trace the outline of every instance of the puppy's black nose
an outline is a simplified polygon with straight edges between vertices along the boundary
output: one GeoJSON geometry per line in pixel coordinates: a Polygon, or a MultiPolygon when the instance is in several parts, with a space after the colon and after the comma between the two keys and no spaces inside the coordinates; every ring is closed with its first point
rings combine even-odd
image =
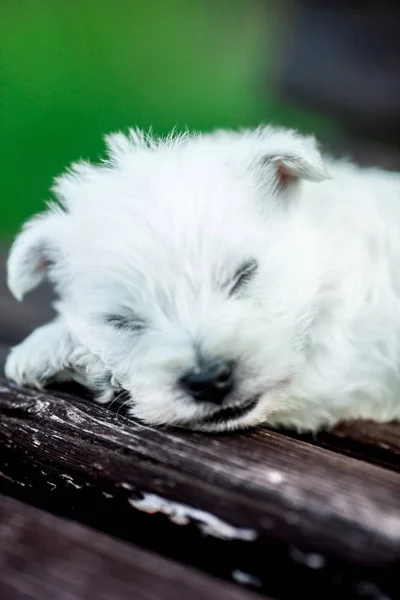
{"type": "Polygon", "coordinates": [[[181,380],[182,385],[193,398],[199,402],[207,402],[217,404],[221,404],[226,395],[233,389],[233,367],[232,363],[226,362],[208,364],[208,365],[198,371],[192,371],[186,374],[181,380]]]}

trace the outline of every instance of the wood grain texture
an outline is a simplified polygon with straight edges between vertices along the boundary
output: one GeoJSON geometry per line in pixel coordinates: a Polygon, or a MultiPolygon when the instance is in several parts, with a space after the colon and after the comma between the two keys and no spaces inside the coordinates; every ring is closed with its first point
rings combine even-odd
{"type": "Polygon", "coordinates": [[[54,516],[7,497],[0,495],[0,596],[2,600],[177,600],[256,600],[258,596],[242,587],[222,581],[208,575],[165,559],[130,544],[122,542],[83,526],[54,516]]]}
{"type": "Polygon", "coordinates": [[[274,432],[260,430],[245,434],[207,435],[175,430],[155,429],[127,419],[79,398],[17,389],[3,381],[0,390],[0,438],[3,490],[48,509],[82,521],[118,536],[133,540],[226,577],[238,570],[253,574],[271,595],[289,598],[293,584],[302,585],[308,598],[347,598],[366,597],[358,594],[359,585],[374,586],[389,599],[399,591],[400,547],[400,475],[274,432]],[[281,578],[283,568],[289,577],[281,578]]]}
{"type": "Polygon", "coordinates": [[[326,432],[322,432],[315,436],[299,436],[299,439],[303,439],[308,442],[370,462],[380,465],[398,472],[400,472],[400,423],[378,423],[371,421],[355,421],[341,424],[330,431],[326,432]]]}

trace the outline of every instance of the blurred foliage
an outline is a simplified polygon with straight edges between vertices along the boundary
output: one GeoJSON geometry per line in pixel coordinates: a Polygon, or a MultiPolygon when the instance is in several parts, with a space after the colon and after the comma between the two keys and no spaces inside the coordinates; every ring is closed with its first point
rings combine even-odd
{"type": "Polygon", "coordinates": [[[310,127],[312,117],[284,107],[266,92],[266,78],[269,60],[274,58],[274,12],[272,3],[258,0],[104,0],[2,0],[0,7],[0,152],[1,176],[0,234],[12,234],[27,216],[43,208],[43,202],[49,195],[52,179],[72,161],[81,158],[96,159],[103,151],[103,133],[136,125],[147,129],[151,126],[156,133],[165,133],[174,126],[205,130],[215,127],[239,127],[270,121],[306,129],[310,127]]]}

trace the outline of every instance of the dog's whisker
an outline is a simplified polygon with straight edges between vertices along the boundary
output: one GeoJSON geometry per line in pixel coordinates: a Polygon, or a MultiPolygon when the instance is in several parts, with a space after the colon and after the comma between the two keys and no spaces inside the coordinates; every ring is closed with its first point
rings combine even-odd
{"type": "Polygon", "coordinates": [[[122,410],[128,405],[132,402],[131,401],[130,394],[129,396],[120,406],[117,411],[117,414],[119,414],[121,410],[122,410]]]}
{"type": "Polygon", "coordinates": [[[123,390],[113,399],[112,404],[120,402],[120,401],[126,397],[129,399],[130,395],[128,391],[127,390],[123,390]]]}

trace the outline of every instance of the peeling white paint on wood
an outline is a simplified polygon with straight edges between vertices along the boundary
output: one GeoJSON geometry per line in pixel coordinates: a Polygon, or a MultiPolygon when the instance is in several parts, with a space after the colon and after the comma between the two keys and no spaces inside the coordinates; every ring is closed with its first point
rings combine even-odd
{"type": "Polygon", "coordinates": [[[66,480],[67,483],[71,485],[77,489],[80,489],[84,486],[76,484],[72,477],[66,474],[60,474],[60,477],[66,480]]]}
{"type": "Polygon", "coordinates": [[[65,422],[61,419],[58,415],[52,414],[48,416],[50,417],[49,418],[54,421],[61,423],[65,422]]]}
{"type": "Polygon", "coordinates": [[[290,551],[290,555],[293,560],[297,562],[306,566],[311,569],[323,569],[326,565],[326,561],[325,557],[320,554],[316,553],[310,553],[301,551],[300,548],[292,547],[290,551]]]}
{"type": "MultiPolygon", "coordinates": [[[[38,413],[45,410],[49,408],[50,404],[51,403],[47,400],[46,400],[41,397],[37,397],[34,393],[32,398],[33,402],[34,403],[30,402],[30,406],[28,406],[28,411],[33,408],[35,412],[38,413]]],[[[26,396],[20,393],[15,393],[15,397],[22,402],[26,402],[27,399],[26,396]]]]}
{"type": "Polygon", "coordinates": [[[232,572],[232,578],[238,583],[245,585],[249,585],[258,587],[262,587],[262,581],[257,577],[253,575],[235,568],[232,572]]]}
{"type": "Polygon", "coordinates": [[[270,483],[278,485],[279,484],[283,483],[285,479],[282,473],[276,470],[269,470],[266,475],[270,483]]]}
{"type": "Polygon", "coordinates": [[[161,513],[167,515],[172,522],[178,525],[187,525],[190,523],[195,523],[203,534],[227,540],[231,540],[254,541],[258,536],[257,531],[250,529],[237,527],[225,522],[208,512],[175,502],[166,499],[154,494],[149,493],[145,493],[143,499],[127,499],[134,508],[150,514],[161,513]]]}
{"type": "Polygon", "coordinates": [[[123,488],[129,490],[133,490],[133,486],[131,484],[124,482],[123,482],[119,485],[123,488]]]}
{"type": "Polygon", "coordinates": [[[66,413],[68,418],[73,422],[78,425],[82,424],[84,421],[84,419],[76,412],[78,411],[69,410],[68,409],[66,413]]]}
{"type": "Polygon", "coordinates": [[[3,478],[11,482],[15,483],[24,487],[25,487],[26,484],[7,475],[0,471],[0,478],[3,478]]]}

